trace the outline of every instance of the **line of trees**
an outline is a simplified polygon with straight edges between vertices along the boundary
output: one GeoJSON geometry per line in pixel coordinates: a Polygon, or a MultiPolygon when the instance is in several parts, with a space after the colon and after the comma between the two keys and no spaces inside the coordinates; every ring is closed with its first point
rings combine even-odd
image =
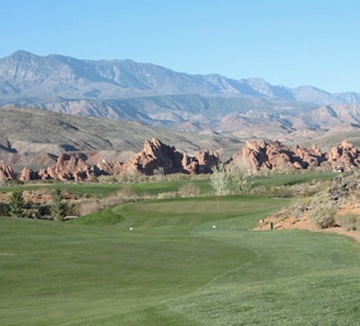
{"type": "Polygon", "coordinates": [[[66,212],[66,205],[63,201],[63,196],[61,191],[62,190],[58,188],[53,191],[52,200],[52,204],[46,207],[42,206],[37,206],[26,204],[23,197],[23,191],[19,189],[12,191],[8,205],[8,214],[12,217],[19,217],[40,218],[45,215],[50,214],[51,218],[55,221],[61,221],[64,219],[66,212]]]}

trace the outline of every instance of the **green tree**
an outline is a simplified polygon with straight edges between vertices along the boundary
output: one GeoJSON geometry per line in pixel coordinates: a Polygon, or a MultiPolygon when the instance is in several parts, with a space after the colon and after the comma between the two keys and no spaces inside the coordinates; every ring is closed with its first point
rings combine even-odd
{"type": "Polygon", "coordinates": [[[52,216],[54,221],[61,221],[64,219],[65,215],[65,205],[62,200],[63,198],[61,190],[62,189],[56,188],[53,193],[53,198],[52,196],[53,201],[52,205],[50,209],[51,215],[52,216]]]}
{"type": "Polygon", "coordinates": [[[19,189],[17,190],[12,191],[9,203],[9,210],[10,216],[15,217],[23,217],[24,215],[23,207],[24,205],[23,195],[23,191],[19,189]]]}

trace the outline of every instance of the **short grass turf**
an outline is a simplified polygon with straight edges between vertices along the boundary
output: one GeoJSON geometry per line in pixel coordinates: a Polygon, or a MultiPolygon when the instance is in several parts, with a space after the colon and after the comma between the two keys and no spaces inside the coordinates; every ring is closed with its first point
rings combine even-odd
{"type": "Polygon", "coordinates": [[[5,218],[0,218],[0,325],[223,325],[358,325],[360,289],[360,246],[349,239],[341,236],[300,231],[249,231],[257,220],[274,210],[289,203],[285,200],[274,200],[259,196],[234,196],[234,197],[168,200],[133,203],[118,207],[93,217],[97,222],[89,225],[89,216],[74,223],[61,223],[5,218]]]}

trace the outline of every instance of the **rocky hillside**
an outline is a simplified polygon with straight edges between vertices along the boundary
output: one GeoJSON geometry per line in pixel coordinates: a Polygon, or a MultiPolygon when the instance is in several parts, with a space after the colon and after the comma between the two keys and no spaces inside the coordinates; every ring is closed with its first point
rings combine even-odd
{"type": "Polygon", "coordinates": [[[43,110],[12,107],[5,107],[0,109],[0,164],[12,165],[18,173],[25,166],[35,170],[46,167],[55,163],[58,156],[65,152],[69,153],[73,152],[82,153],[89,164],[95,164],[104,159],[108,161],[119,160],[126,160],[143,147],[144,140],[156,137],[169,144],[175,146],[178,150],[192,154],[204,148],[214,151],[226,148],[231,152],[240,145],[239,140],[222,137],[212,133],[203,136],[190,133],[182,133],[146,126],[136,122],[128,122],[86,117],[80,117],[50,112],[43,110]]]}

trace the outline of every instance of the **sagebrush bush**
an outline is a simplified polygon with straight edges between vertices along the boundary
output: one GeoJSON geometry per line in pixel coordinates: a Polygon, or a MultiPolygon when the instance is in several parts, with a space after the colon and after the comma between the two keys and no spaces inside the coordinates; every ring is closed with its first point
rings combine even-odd
{"type": "Polygon", "coordinates": [[[355,230],[357,229],[358,216],[355,214],[351,212],[349,212],[342,215],[337,215],[336,218],[336,223],[340,225],[340,226],[344,228],[348,231],[355,230]]]}
{"type": "Polygon", "coordinates": [[[303,216],[306,210],[307,210],[308,204],[305,200],[302,200],[293,205],[292,210],[293,215],[298,218],[299,217],[303,216]]]}
{"type": "Polygon", "coordinates": [[[78,204],[78,208],[77,215],[81,216],[89,214],[94,213],[101,210],[106,208],[106,206],[98,200],[80,200],[78,204]]]}
{"type": "Polygon", "coordinates": [[[336,224],[335,218],[336,212],[336,207],[329,203],[324,205],[320,205],[313,209],[309,217],[311,221],[319,227],[323,229],[325,228],[332,227],[336,224]]]}

